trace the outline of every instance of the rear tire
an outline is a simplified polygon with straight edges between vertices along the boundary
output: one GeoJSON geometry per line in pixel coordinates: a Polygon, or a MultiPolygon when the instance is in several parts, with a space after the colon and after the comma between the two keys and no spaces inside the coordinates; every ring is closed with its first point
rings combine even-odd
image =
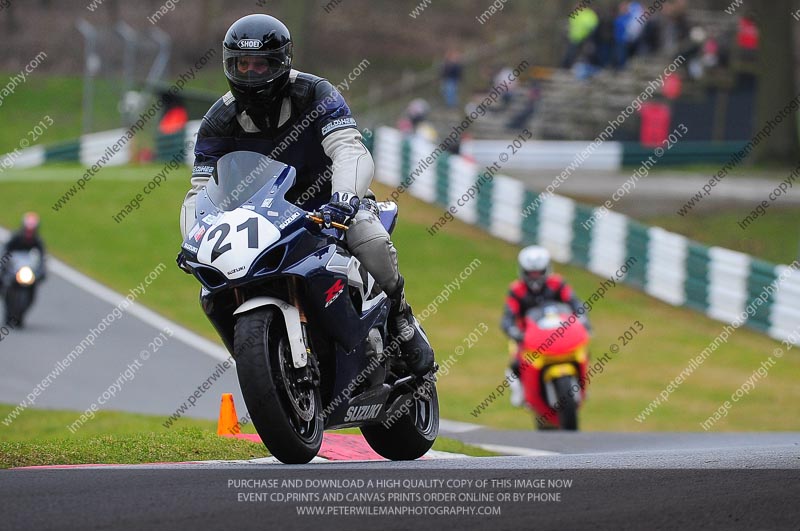
{"type": "Polygon", "coordinates": [[[361,427],[361,432],[372,449],[384,458],[392,460],[413,460],[422,456],[430,450],[438,434],[439,426],[439,410],[438,395],[434,384],[428,396],[415,399],[413,404],[408,413],[400,417],[387,428],[382,424],[365,426],[361,427]]]}
{"type": "Polygon", "coordinates": [[[300,464],[309,462],[318,454],[322,443],[323,429],[319,388],[298,388],[292,380],[297,373],[292,364],[291,355],[286,329],[278,311],[273,308],[263,308],[240,316],[237,320],[234,333],[234,347],[238,378],[243,396],[254,426],[265,445],[273,455],[283,463],[300,464]]]}
{"type": "Polygon", "coordinates": [[[577,411],[578,407],[573,388],[575,379],[571,377],[561,377],[553,382],[559,406],[558,413],[559,424],[561,429],[574,431],[578,429],[577,411]]]}

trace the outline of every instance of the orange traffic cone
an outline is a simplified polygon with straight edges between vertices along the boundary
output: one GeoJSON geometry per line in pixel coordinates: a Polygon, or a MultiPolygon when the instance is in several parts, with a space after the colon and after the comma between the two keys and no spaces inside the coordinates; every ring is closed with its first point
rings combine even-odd
{"type": "Polygon", "coordinates": [[[233,436],[240,433],[240,428],[232,394],[230,393],[223,393],[221,399],[220,411],[219,415],[217,433],[221,436],[233,436]]]}

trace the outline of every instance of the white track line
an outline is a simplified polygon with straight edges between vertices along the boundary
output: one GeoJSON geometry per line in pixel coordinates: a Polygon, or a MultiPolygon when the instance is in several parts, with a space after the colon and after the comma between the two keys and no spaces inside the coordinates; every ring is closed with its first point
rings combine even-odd
{"type": "Polygon", "coordinates": [[[464,433],[473,431],[484,428],[484,426],[476,424],[450,420],[440,419],[440,430],[446,431],[452,433],[464,433]]]}
{"type": "MultiPolygon", "coordinates": [[[[161,469],[170,469],[192,467],[200,465],[284,465],[276,457],[265,457],[246,460],[216,460],[194,461],[167,463],[104,464],[87,464],[19,467],[14,470],[90,469],[161,469]]],[[[422,458],[427,461],[445,459],[469,458],[469,455],[430,450],[422,458]]],[[[317,464],[368,463],[381,462],[377,460],[332,460],[317,456],[309,462],[317,464]]]]}
{"type": "Polygon", "coordinates": [[[557,452],[528,448],[502,445],[488,444],[466,443],[490,451],[505,455],[516,456],[540,456],[561,455],[557,452]]]}
{"type": "MultiPolygon", "coordinates": [[[[126,313],[159,330],[169,327],[174,333],[173,339],[177,339],[192,348],[207,355],[216,360],[221,361],[227,360],[230,356],[226,349],[178,324],[163,317],[135,301],[127,308],[126,313]]],[[[124,296],[72,268],[48,254],[47,264],[48,270],[71,284],[104,301],[114,306],[119,305],[125,300],[124,296]]],[[[0,228],[0,236],[5,240],[10,235],[6,229],[0,228]]]]}
{"type": "MultiPolygon", "coordinates": [[[[126,312],[159,330],[169,327],[174,333],[173,339],[177,339],[192,348],[207,355],[216,360],[223,361],[229,359],[230,355],[225,348],[160,315],[135,301],[129,307],[126,312]]],[[[48,270],[71,284],[116,307],[125,300],[124,296],[65,264],[48,254],[48,270]]],[[[480,425],[441,419],[440,426],[443,430],[455,433],[462,433],[477,430],[485,427],[480,425]]],[[[6,240],[10,234],[6,229],[0,227],[0,238],[6,240]]]]}

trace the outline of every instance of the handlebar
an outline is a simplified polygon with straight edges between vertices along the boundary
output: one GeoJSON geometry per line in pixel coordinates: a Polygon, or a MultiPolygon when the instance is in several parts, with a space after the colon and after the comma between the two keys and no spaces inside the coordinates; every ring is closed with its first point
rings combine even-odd
{"type": "MultiPolygon", "coordinates": [[[[322,225],[325,223],[323,218],[322,218],[315,213],[307,213],[307,218],[316,223],[322,225]]],[[[335,222],[331,222],[331,226],[338,229],[346,231],[350,228],[346,225],[335,222]]]]}

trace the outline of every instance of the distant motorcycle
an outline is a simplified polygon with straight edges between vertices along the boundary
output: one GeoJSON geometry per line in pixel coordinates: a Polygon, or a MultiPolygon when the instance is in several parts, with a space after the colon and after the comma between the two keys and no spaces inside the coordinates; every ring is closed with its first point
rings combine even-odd
{"type": "Polygon", "coordinates": [[[25,317],[34,300],[38,282],[43,278],[43,263],[41,254],[36,248],[29,251],[15,251],[10,254],[3,281],[5,288],[4,298],[5,304],[5,318],[6,324],[20,328],[24,327],[25,317]]]}
{"type": "Polygon", "coordinates": [[[586,395],[585,387],[588,357],[589,333],[579,318],[569,323],[572,310],[568,304],[553,303],[530,309],[525,316],[526,325],[524,338],[517,353],[520,364],[520,379],[525,392],[526,403],[534,412],[537,426],[541,429],[558,428],[565,430],[578,430],[578,410],[586,395]]]}
{"type": "MultiPolygon", "coordinates": [[[[295,182],[295,169],[254,152],[233,152],[218,159],[217,173],[196,199],[197,222],[184,240],[178,264],[202,283],[201,304],[235,361],[241,390],[256,431],[272,454],[284,463],[306,463],[319,453],[324,429],[359,427],[368,443],[379,454],[391,460],[410,460],[423,456],[431,447],[438,433],[439,409],[433,370],[423,377],[414,376],[397,354],[399,344],[388,334],[387,319],[391,302],[356,258],[349,254],[341,239],[345,225],[323,230],[320,218],[284,199],[295,182]]],[[[390,233],[396,221],[397,205],[388,202],[378,204],[381,221],[390,233]]]]}

